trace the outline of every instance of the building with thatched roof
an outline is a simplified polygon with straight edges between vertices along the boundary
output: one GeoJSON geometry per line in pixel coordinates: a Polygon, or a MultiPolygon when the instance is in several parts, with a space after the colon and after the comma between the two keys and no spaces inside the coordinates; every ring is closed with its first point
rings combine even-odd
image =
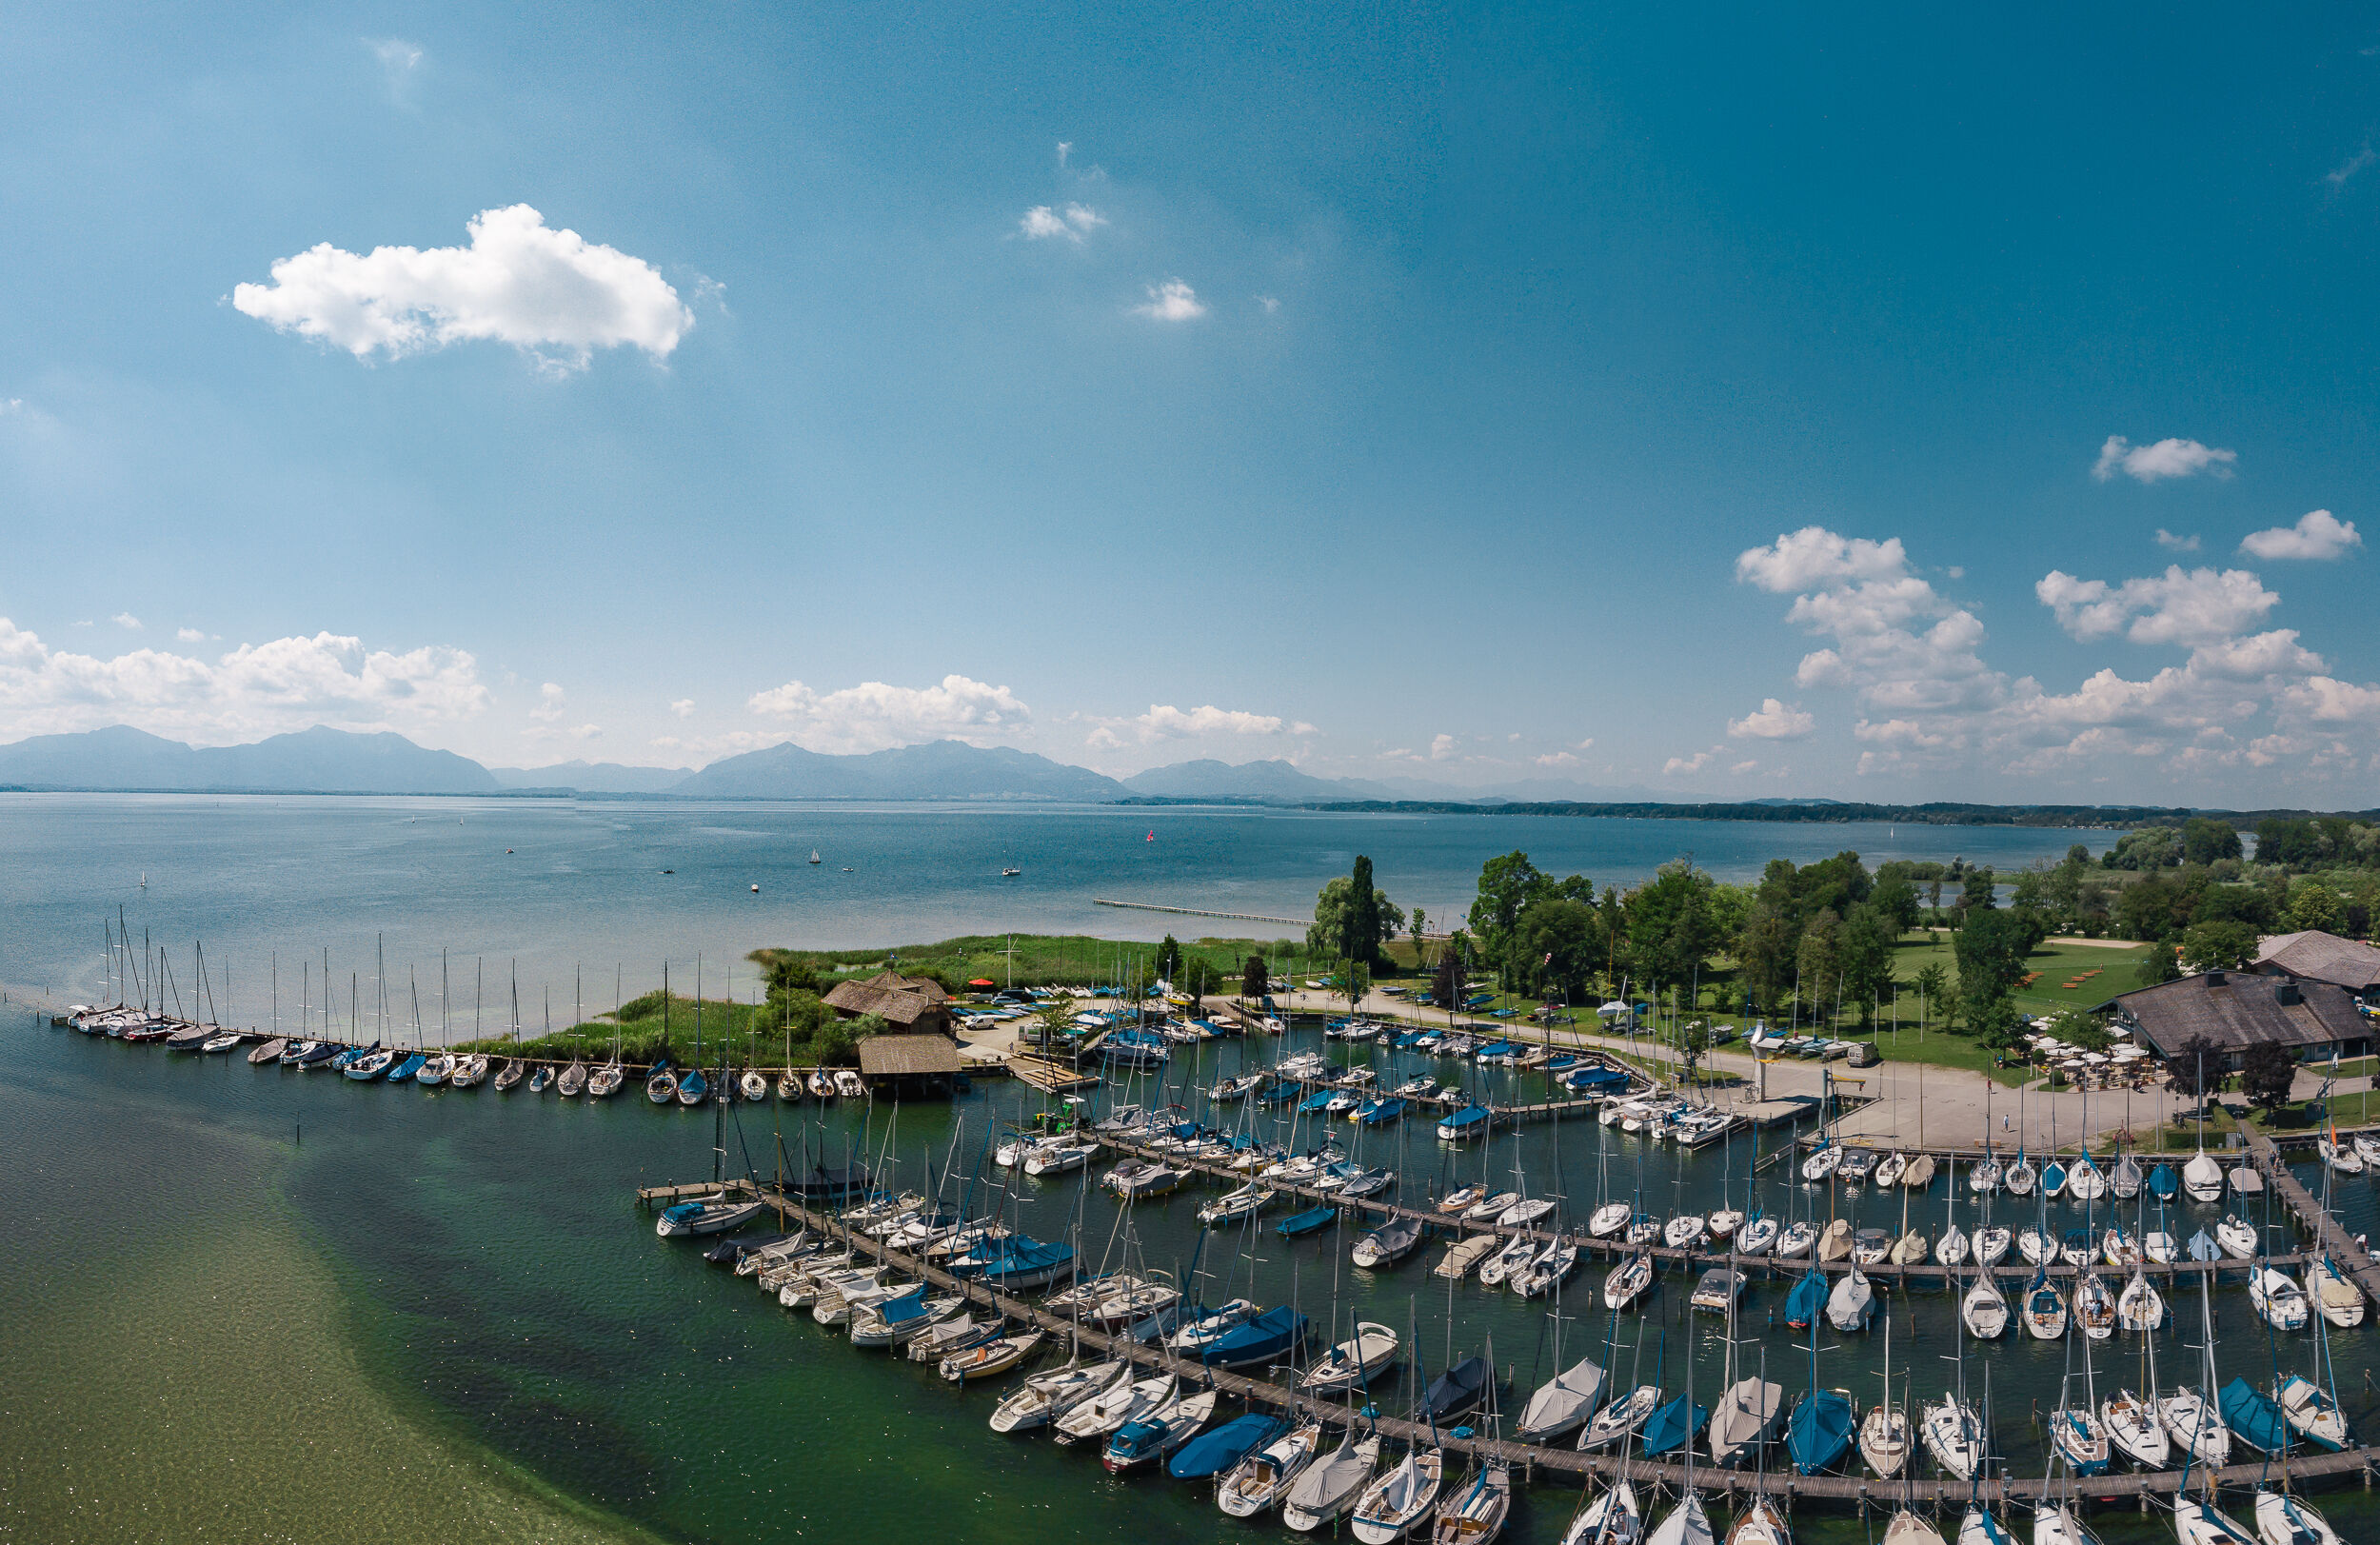
{"type": "Polygon", "coordinates": [[[837,984],[822,1000],[842,1019],[849,1020],[875,1014],[885,1023],[885,1033],[866,1037],[858,1047],[861,1074],[868,1082],[914,1092],[947,1092],[962,1069],[956,1041],[950,1033],[949,995],[931,979],[909,979],[888,970],[863,980],[848,980],[837,984]]]}
{"type": "Polygon", "coordinates": [[[2380,990],[2380,948],[2316,930],[2270,936],[2261,941],[2253,969],[2265,975],[2283,975],[2336,986],[2361,997],[2380,990]]]}
{"type": "Polygon", "coordinates": [[[822,1000],[841,1018],[852,1019],[870,1014],[882,1017],[890,1031],[901,1033],[931,1032],[948,1034],[950,1023],[947,994],[930,980],[912,980],[888,971],[863,981],[846,980],[834,986],[822,1000]]]}
{"type": "Polygon", "coordinates": [[[2340,986],[2284,976],[2241,972],[2211,971],[2120,995],[2100,1007],[2112,1012],[2114,1023],[2170,1062],[2203,1037],[2211,1062],[2234,1068],[2251,1046],[2283,1044],[2303,1061],[2362,1054],[2370,1048],[2371,1030],[2351,996],[2340,986]]]}

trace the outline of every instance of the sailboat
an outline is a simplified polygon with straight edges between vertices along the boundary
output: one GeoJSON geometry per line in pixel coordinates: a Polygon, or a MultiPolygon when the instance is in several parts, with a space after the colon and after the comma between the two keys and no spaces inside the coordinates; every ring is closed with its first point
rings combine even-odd
{"type": "Polygon", "coordinates": [[[1336,1451],[1307,1466],[1291,1484],[1282,1500],[1282,1522],[1293,1532],[1306,1533],[1339,1517],[1367,1491],[1379,1459],[1381,1441],[1376,1434],[1359,1437],[1357,1426],[1351,1419],[1336,1451]]]}
{"type": "Polygon", "coordinates": [[[819,851],[814,848],[807,861],[809,864],[814,866],[822,863],[823,860],[819,851]]]}
{"type": "MultiPolygon", "coordinates": [[[[2178,1385],[2173,1391],[2154,1399],[2153,1406],[2161,1424],[2192,1461],[2211,1470],[2221,1468],[2230,1462],[2231,1435],[2212,1402],[2198,1389],[2178,1385]]],[[[2208,1274],[2201,1273],[2202,1324],[2206,1339],[2203,1347],[2206,1391],[2214,1389],[2213,1339],[2208,1274]]]]}
{"type": "Polygon", "coordinates": [[[1964,1395],[1964,1327],[1966,1317],[1962,1315],[1956,1341],[1956,1383],[1941,1401],[1926,1406],[1920,1415],[1919,1431],[1924,1445],[1941,1469],[1962,1481],[1973,1481],[1982,1473],[1985,1444],[1980,1418],[1964,1395]]]}
{"type": "MultiPolygon", "coordinates": [[[[1888,1303],[1884,1323],[1884,1367],[1881,1381],[1882,1396],[1860,1423],[1857,1441],[1863,1458],[1877,1476],[1889,1479],[1900,1473],[1908,1458],[1911,1434],[1907,1410],[1893,1403],[1890,1386],[1891,1320],[1888,1303]]],[[[1815,1347],[1816,1338],[1813,1336],[1813,1383],[1815,1387],[1815,1347]]]]}

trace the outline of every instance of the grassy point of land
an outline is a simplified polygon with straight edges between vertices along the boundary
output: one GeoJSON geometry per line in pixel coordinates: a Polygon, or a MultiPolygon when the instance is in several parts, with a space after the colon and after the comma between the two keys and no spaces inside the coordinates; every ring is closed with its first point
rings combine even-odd
{"type": "MultiPolygon", "coordinates": [[[[829,950],[757,949],[747,958],[764,969],[780,961],[808,966],[819,974],[823,988],[836,980],[866,977],[888,968],[912,973],[938,973],[959,985],[986,980],[1001,987],[1055,985],[1096,986],[1149,978],[1160,946],[1156,941],[1113,940],[1082,935],[1046,935],[1021,933],[963,936],[929,943],[829,950]]],[[[1210,937],[1180,940],[1183,955],[1201,959],[1229,984],[1238,982],[1248,955],[1261,954],[1278,968],[1319,969],[1326,962],[1310,961],[1303,941],[1210,937]]]]}

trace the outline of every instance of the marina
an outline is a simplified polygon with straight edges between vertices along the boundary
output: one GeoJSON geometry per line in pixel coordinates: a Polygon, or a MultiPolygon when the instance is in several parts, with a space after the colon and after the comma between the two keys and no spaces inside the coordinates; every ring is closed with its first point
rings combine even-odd
{"type": "MultiPolygon", "coordinates": [[[[1106,1259],[1093,1276],[1130,1275],[1140,1280],[1194,1281],[1199,1252],[1229,1250],[1240,1262],[1207,1269],[1226,1281],[1243,1270],[1254,1288],[1259,1236],[1320,1239],[1333,1261],[1367,1238],[1404,1224],[1409,1240],[1361,1272],[1378,1285],[1409,1273],[1417,1278],[1409,1317],[1447,1276],[1426,1268],[1432,1259],[1466,1255],[1463,1272],[1487,1284],[1512,1246],[1532,1261],[1557,1251],[1564,1258],[1543,1287],[1556,1317],[1596,1318],[1598,1294],[1591,1277],[1573,1279],[1581,1306],[1574,1317],[1562,1310],[1563,1279],[1591,1264],[1617,1278],[1641,1267],[1640,1300],[1611,1316],[1597,1353],[1607,1358],[1622,1351],[1621,1327],[1633,1320],[1638,1356],[1656,1324],[1667,1324],[1672,1302],[1683,1313],[1687,1288],[1728,1273],[1734,1286],[1696,1311],[1685,1327],[1715,1326],[1714,1314],[1742,1322],[1752,1344],[1779,1330],[1775,1295],[1807,1278],[1825,1282],[1838,1296],[1847,1283],[1873,1281],[1902,1317],[1956,1316],[1955,1294],[1993,1279],[2013,1298],[2029,1283],[2062,1283],[2061,1299],[2103,1269],[2095,1255],[2076,1262],[2052,1251],[2038,1263],[2009,1257],[1993,1263],[1946,1266],[1936,1258],[1944,1233],[1932,1228],[1927,1214],[1983,1216],[1992,1199],[1970,1194],[1970,1170],[1993,1157],[1954,1150],[1863,1150],[1859,1161],[1829,1162],[1820,1183],[1800,1177],[1818,1155],[1848,1154],[1857,1146],[1834,1139],[1815,1109],[1808,1127],[1786,1136],[1730,1119],[1719,1120],[1716,1146],[1661,1141],[1656,1128],[1697,1107],[1638,1076],[1624,1077],[1614,1095],[1599,1099],[1548,1099],[1531,1091],[1554,1081],[1536,1068],[1493,1068],[1475,1080],[1483,1107],[1498,1114],[1537,1110],[1544,1119],[1525,1127],[1504,1122],[1477,1139],[1449,1143],[1427,1134],[1437,1116],[1467,1107],[1411,1096],[1431,1111],[1377,1133],[1339,1113],[1301,1110],[1315,1095],[1391,1087],[1389,1080],[1424,1066],[1444,1070],[1449,1060],[1384,1043],[1333,1041],[1313,1022],[1276,1039],[1259,1036],[1195,1045],[1192,1068],[1112,1069],[1104,1079],[1059,1061],[1036,1058],[1056,1087],[1041,1089],[1030,1075],[1006,1082],[1007,1129],[1019,1134],[1012,1173],[1032,1174],[1024,1160],[1037,1144],[1074,1143],[1100,1157],[1024,1183],[992,1178],[990,1130],[968,1139],[967,1101],[945,1109],[953,1119],[943,1151],[902,1154],[892,1134],[905,1108],[863,1098],[819,1103],[709,1096],[696,1107],[717,1130],[722,1175],[708,1182],[671,1181],[639,1188],[638,1201],[661,1213],[664,1230],[705,1236],[714,1218],[728,1230],[759,1227],[758,1214],[781,1231],[803,1230],[853,1252],[856,1260],[895,1274],[893,1296],[908,1281],[940,1320],[980,1314],[1007,1330],[1011,1344],[1039,1334],[1001,1374],[968,1375],[962,1385],[990,1384],[1002,1396],[1016,1378],[1038,1377],[1064,1347],[1072,1362],[1090,1357],[1122,1362],[1152,1377],[1190,1381],[1226,1404],[1212,1407],[1211,1420],[1222,1423],[1235,1410],[1281,1422],[1319,1422],[1328,1436],[1353,1427],[1396,1448],[1438,1453],[1445,1465],[1509,1466],[1521,1497],[1553,1486],[1608,1486],[1623,1478],[1639,1487],[1733,1496],[1744,1508],[1766,1496],[1800,1512],[1914,1506],[1944,1510],[1945,1525],[1963,1504],[2015,1508],[2060,1496],[2110,1508],[2172,1496],[2186,1486],[2198,1493],[2260,1484],[2369,1484],[2375,1455],[2359,1441],[2332,1450],[2302,1441],[2256,1461],[2178,1469],[2115,1468],[2077,1478],[2023,1459],[2020,1442],[1992,1441],[2008,1457],[1977,1475],[1914,1474],[1887,1477],[1861,1469],[1858,1460],[1808,1473],[1785,1460],[1781,1420],[1755,1438],[1749,1453],[1774,1448],[1773,1462],[1686,1467],[1673,1451],[1583,1450],[1568,1443],[1520,1443],[1472,1417],[1436,1421],[1402,1406],[1416,1385],[1392,1399],[1378,1392],[1360,1406],[1309,1393],[1294,1377],[1302,1344],[1318,1355],[1332,1336],[1318,1327],[1293,1336],[1259,1368],[1222,1368],[1149,1344],[1132,1334],[1134,1327],[1051,1309],[1045,1296],[1061,1295],[1087,1262],[1063,1246],[1070,1267],[1048,1276],[1040,1294],[1001,1287],[856,1228],[843,1202],[868,1207],[895,1195],[910,1198],[908,1216],[935,1218],[934,1231],[945,1235],[998,1219],[1005,1207],[1019,1226],[1029,1223],[1021,1203],[1036,1199],[1041,1216],[1067,1196],[1080,1238],[1091,1198],[1105,1196],[1132,1167],[1169,1178],[1155,1193],[1123,1193],[1109,1220],[1115,1238],[1131,1239],[1147,1211],[1168,1212],[1167,1195],[1194,1184],[1210,1196],[1263,1194],[1251,1207],[1222,1210],[1189,1240],[1198,1247],[1188,1273],[1126,1274],[1106,1259]],[[1728,1240],[1703,1234],[1703,1214],[1671,1215],[1669,1226],[1692,1220],[1698,1226],[1680,1239],[1656,1212],[1636,1238],[1580,1226],[1578,1194],[1591,1155],[1597,1198],[1613,1190],[1611,1168],[1640,1165],[1655,1152],[1671,1159],[1680,1200],[1692,1170],[1698,1202],[1742,1198],[1728,1240]],[[1779,1260],[1772,1245],[1753,1253],[1731,1248],[1737,1229],[1749,1238],[1768,1198],[1785,1195],[1784,1217],[1799,1212],[1809,1223],[1839,1213],[1848,1238],[1850,1217],[1874,1218],[1879,1203],[1899,1215],[1899,1231],[1871,1230],[1882,1236],[1905,1235],[1913,1220],[1924,1226],[1925,1252],[1917,1259],[1868,1258],[1812,1250],[1805,1258],[1779,1260]],[[1445,1206],[1458,1192],[1487,1192],[1506,1158],[1517,1174],[1543,1167],[1562,1176],[1540,1210],[1507,1220],[1525,1181],[1497,1201],[1503,1213],[1445,1206]],[[1301,1157],[1365,1174],[1364,1161],[1393,1158],[1388,1192],[1350,1202],[1345,1176],[1328,1184],[1286,1173],[1301,1157]],[[752,1151],[751,1132],[727,1141],[725,1129],[758,1118],[774,1129],[757,1163],[732,1175],[724,1157],[752,1151]],[[934,1198],[892,1189],[890,1177],[922,1166],[928,1176],[941,1172],[934,1198]],[[1598,1112],[1624,1108],[1660,1117],[1637,1134],[1603,1122],[1598,1112]],[[1934,1164],[1923,1190],[1880,1182],[1880,1177],[1911,1170],[1921,1156],[1934,1164]],[[836,1148],[827,1115],[860,1121],[836,1148]],[[1212,1099],[1209,1091],[1229,1085],[1240,1093],[1232,1101],[1212,1099]],[[883,1181],[862,1176],[862,1159],[884,1174],[883,1181]],[[784,1133],[780,1109],[795,1117],[797,1134],[784,1133]],[[1285,1092],[1277,1101],[1259,1098],[1274,1082],[1285,1092]],[[1764,1155],[1769,1181],[1752,1179],[1764,1155]],[[805,1168],[794,1156],[813,1153],[821,1159],[805,1168]],[[1047,1102],[1039,1116],[1026,1107],[1035,1098],[1047,1102]],[[1290,1227],[1310,1216],[1319,1229],[1290,1227]],[[788,1185],[786,1172],[812,1177],[788,1185]],[[1160,1115],[1134,1117],[1133,1106],[1160,1115]],[[1555,1150],[1567,1141],[1567,1163],[1555,1150]],[[1054,1193],[1050,1182],[1070,1172],[1054,1193]]],[[[2319,1262],[2333,1261],[2348,1279],[2368,1284],[2375,1263],[2291,1171],[2280,1148],[2263,1140],[2226,1160],[2268,1179],[2254,1205],[2265,1211],[2247,1256],[2220,1254],[2210,1259],[2132,1259],[2115,1276],[2163,1283],[2177,1323],[2202,1283],[2231,1297],[2265,1272],[2304,1275],[2319,1262]]],[[[1454,1314],[1459,1290],[1464,1311],[1477,1310],[1478,1288],[1446,1282],[1448,1357],[1457,1335],[1472,1336],[1454,1314]]],[[[1489,1380],[1516,1409],[1528,1392],[1531,1378],[1507,1366],[1489,1380]]],[[[2111,1385],[2132,1344],[2182,1335],[2173,1330],[2150,1338],[2130,1334],[2109,1347],[2111,1385]]],[[[161,1050],[182,1036],[203,1047],[228,1034],[202,1024],[156,1038],[161,1050]]],[[[2105,1209],[2057,1204],[2060,1223],[2078,1216],[2106,1222],[2122,1217],[2112,1199],[2105,1209]]],[[[2013,1215],[2052,1216],[2047,1199],[1999,1197],[2013,1215]]],[[[2195,1152],[2133,1154],[2142,1167],[2187,1165],[2195,1152]]],[[[1175,1302],[1208,1301],[1197,1292],[1171,1287],[1155,1297],[1175,1302]]],[[[524,1092],[479,1097],[553,1101],[558,1094],[534,1095],[524,1092]]],[[[722,1068],[716,1082],[722,1090],[737,1087],[734,1069],[722,1068]]],[[[1180,1225],[1147,1218],[1178,1243],[1180,1225]]],[[[1639,1199],[1650,1199],[1643,1184],[1622,1181],[1639,1199]]],[[[1423,1357],[1412,1377],[1419,1381],[1433,1364],[1423,1357]]],[[[2021,1337],[2008,1344],[2011,1353],[2035,1343],[2021,1337]]],[[[1393,1371],[1384,1371],[1383,1390],[1397,1387],[1393,1371]]],[[[2145,1192],[2132,1211],[2146,1219],[2145,1192]]],[[[2033,1161],[2050,1164],[2057,1156],[2041,1153],[2033,1161]]],[[[1633,1204],[1626,1218],[1645,1218],[1633,1204]]]]}

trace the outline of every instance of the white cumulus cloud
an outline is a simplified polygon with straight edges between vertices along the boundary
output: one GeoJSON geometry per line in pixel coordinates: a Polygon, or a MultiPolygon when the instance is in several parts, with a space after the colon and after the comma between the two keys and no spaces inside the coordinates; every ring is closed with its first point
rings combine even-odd
{"type": "Polygon", "coordinates": [[[1165,322],[1178,322],[1195,319],[1205,314],[1207,307],[1199,301],[1191,286],[1176,278],[1147,288],[1149,303],[1132,308],[1136,314],[1165,322]]]}
{"type": "Polygon", "coordinates": [[[2265,587],[2254,573],[2244,570],[2185,569],[2171,565],[2163,575],[2127,580],[2117,586],[2099,580],[2082,580],[2054,569],[2035,584],[2036,599],[2053,609],[2060,625],[2077,640],[2088,641],[2122,631],[2134,643],[2190,646],[2217,643],[2258,624],[2281,598],[2265,587]]]}
{"type": "Polygon", "coordinates": [[[1093,733],[1091,743],[1107,748],[1122,743],[1115,731],[1127,730],[1141,743],[1216,735],[1264,736],[1291,733],[1312,733],[1315,726],[1299,722],[1293,724],[1279,717],[1239,710],[1227,710],[1210,703],[1187,710],[1167,704],[1154,704],[1144,713],[1131,718],[1103,721],[1093,733]]]}
{"type": "Polygon", "coordinates": [[[668,705],[671,713],[682,720],[692,716],[696,706],[695,700],[688,698],[686,699],[673,700],[668,705]]]}
{"type": "Polygon", "coordinates": [[[539,704],[530,710],[530,718],[548,724],[560,719],[565,709],[565,691],[560,684],[551,682],[541,684],[539,704]]]}
{"type": "Polygon", "coordinates": [[[324,723],[353,729],[405,728],[466,718],[484,710],[489,699],[470,653],[432,645],[402,653],[367,649],[358,638],[325,633],[243,645],[214,660],[147,648],[109,658],[52,649],[36,635],[0,617],[0,734],[14,736],[79,730],[122,723],[200,743],[220,745],[324,723]]]}
{"type": "Polygon", "coordinates": [[[2161,547],[2179,552],[2197,552],[2201,546],[2201,539],[2197,534],[2178,535],[2159,526],[2155,532],[2155,541],[2161,547]]]}
{"type": "Polygon", "coordinates": [[[953,672],[932,687],[911,688],[872,682],[823,694],[797,680],[752,696],[747,705],[756,712],[794,722],[792,739],[808,749],[838,754],[871,751],[934,740],[955,739],[981,745],[1010,737],[1029,724],[1031,711],[1007,686],[987,684],[953,672]]]}
{"type": "Polygon", "coordinates": [[[1698,773],[1720,753],[1721,748],[1714,747],[1688,757],[1681,756],[1669,758],[1663,767],[1664,776],[1698,773]]]}
{"type": "Polygon", "coordinates": [[[2211,447],[2193,440],[2171,438],[2141,446],[2132,446],[2124,436],[2111,435],[2104,443],[2092,469],[2092,478],[2105,483],[2120,473],[2143,484],[2207,473],[2219,477],[2229,477],[2237,455],[2233,450],[2211,447]]]}
{"type": "Polygon", "coordinates": [[[1764,700],[1759,709],[1740,719],[1731,719],[1726,728],[1731,737],[1773,740],[1787,740],[1804,738],[1815,729],[1815,716],[1772,697],[1764,700]]]}
{"type": "Polygon", "coordinates": [[[1069,203],[1061,207],[1041,206],[1028,209],[1020,221],[1020,230],[1028,239],[1061,238],[1080,245],[1096,228],[1107,225],[1108,221],[1088,206],[1079,203],[1069,203]]]}
{"type": "Polygon", "coordinates": [[[1896,581],[1906,574],[1906,553],[1898,538],[1879,543],[1866,538],[1848,538],[1815,525],[1780,536],[1769,545],[1749,549],[1738,556],[1735,566],[1736,579],[1775,594],[1862,581],[1896,581]]]}
{"type": "Polygon", "coordinates": [[[2328,561],[2341,557],[2363,543],[2352,522],[2342,522],[2326,509],[2315,509],[2301,517],[2293,525],[2274,527],[2251,533],[2241,541],[2241,550],[2259,559],[2328,561]]]}
{"type": "Polygon", "coordinates": [[[520,205],[484,211],[469,222],[467,247],[433,248],[382,247],[361,255],[323,244],[270,265],[271,284],[238,284],[231,298],[234,307],[277,328],[335,345],[362,359],[381,352],[392,358],[465,341],[490,340],[524,348],[551,368],[585,367],[596,348],[632,345],[657,360],[668,357],[694,323],[692,314],[651,264],[567,230],[550,228],[533,207],[520,205]]]}

